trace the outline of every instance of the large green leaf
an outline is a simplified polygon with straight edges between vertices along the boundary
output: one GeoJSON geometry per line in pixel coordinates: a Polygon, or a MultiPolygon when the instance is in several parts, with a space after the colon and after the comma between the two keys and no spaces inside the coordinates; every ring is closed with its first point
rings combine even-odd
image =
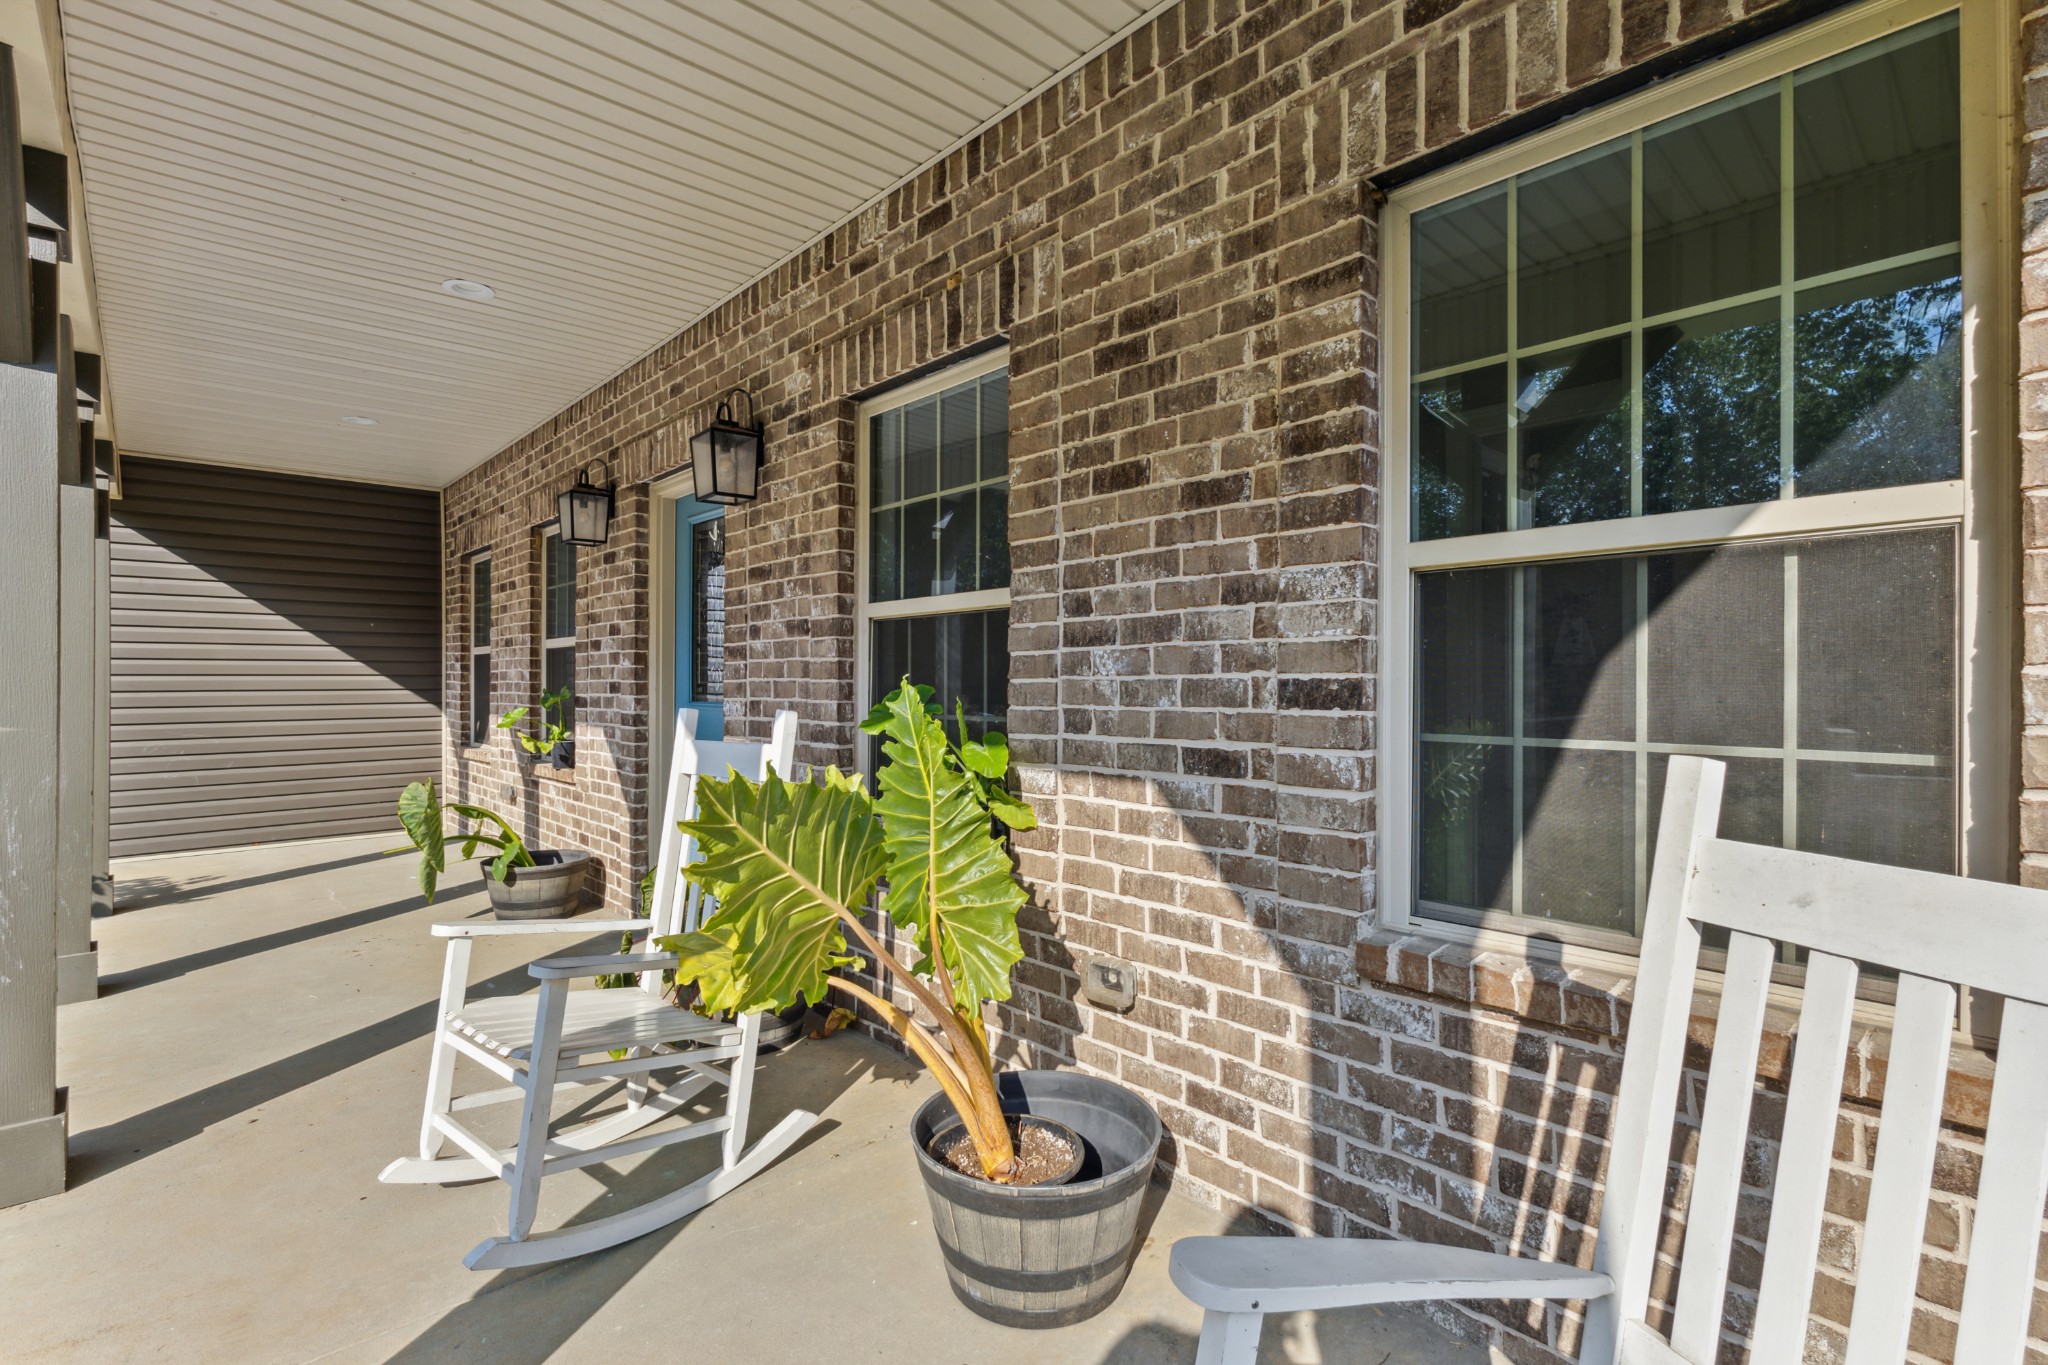
{"type": "Polygon", "coordinates": [[[1009,999],[1011,970],[1022,955],[1016,919],[1026,895],[1017,882],[1006,848],[994,833],[972,776],[953,763],[945,730],[905,679],[904,686],[890,696],[881,723],[887,762],[879,771],[875,809],[881,818],[887,856],[888,889],[882,905],[894,923],[912,933],[925,960],[917,970],[930,971],[932,919],[938,918],[944,963],[960,999],[976,1001],[1009,999]]]}
{"type": "Polygon", "coordinates": [[[418,871],[418,880],[425,899],[430,903],[435,896],[438,875],[445,870],[445,844],[442,811],[433,781],[410,783],[402,792],[398,802],[397,813],[405,832],[422,855],[418,871]]]}
{"type": "Polygon", "coordinates": [[[848,954],[839,916],[842,909],[856,911],[870,897],[883,868],[881,833],[867,794],[858,782],[828,771],[821,783],[790,783],[771,772],[760,785],[739,776],[699,781],[699,816],[678,826],[695,839],[702,858],[683,871],[717,901],[719,908],[699,932],[662,939],[663,948],[679,954],[678,982],[697,981],[707,1009],[745,1013],[786,1008],[802,996],[816,1002],[825,998],[827,972],[858,961],[848,954]]]}

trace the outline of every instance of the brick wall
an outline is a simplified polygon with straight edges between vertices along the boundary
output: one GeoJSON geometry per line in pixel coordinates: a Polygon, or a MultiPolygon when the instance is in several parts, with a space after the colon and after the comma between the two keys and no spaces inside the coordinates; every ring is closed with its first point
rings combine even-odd
{"type": "MultiPolygon", "coordinates": [[[[1000,1018],[1005,1059],[1098,1070],[1148,1093],[1167,1121],[1174,1178],[1193,1193],[1320,1233],[1414,1237],[1583,1255],[1628,984],[1517,967],[1444,966],[1373,936],[1378,262],[1370,177],[1775,7],[1732,0],[1188,0],[968,143],[448,489],[449,697],[463,697],[462,553],[491,545],[496,579],[494,713],[537,692],[535,527],[583,462],[609,458],[622,495],[610,546],[584,561],[577,770],[566,781],[519,765],[501,741],[467,751],[450,704],[449,786],[514,805],[536,837],[597,850],[615,909],[645,864],[648,480],[682,464],[684,440],[731,384],[756,393],[769,425],[763,498],[727,516],[728,733],[761,738],[776,707],[799,710],[803,762],[852,762],[855,400],[863,393],[999,334],[1011,342],[1012,739],[1043,828],[1019,845],[1033,897],[1016,997],[1000,1018]],[[1140,1004],[1125,1017],[1077,1004],[1076,960],[1109,952],[1141,965],[1140,1004]]],[[[1526,1361],[1572,1346],[1573,1323],[1554,1310],[1440,1306],[1445,1325],[1526,1361]]],[[[2042,368],[2043,195],[2029,199],[2030,368],[2042,368]]],[[[2048,373],[2029,379],[2029,483],[2047,482],[2048,373]]],[[[1867,1104],[1845,1117],[1843,1213],[1867,1164],[1867,1104]]],[[[1927,1296],[1925,1349],[1939,1359],[1944,1307],[1938,1278],[1927,1296]]],[[[2040,75],[2029,84],[2031,126],[2048,127],[2040,75]]],[[[1838,1240],[1831,1274],[1853,1274],[1853,1238],[1838,1240]]],[[[1826,1349],[1830,1305],[1822,1296],[1815,1342],[1826,1349]]],[[[2042,21],[2026,29],[2038,67],[2042,21]]]]}
{"type": "Polygon", "coordinates": [[[2021,479],[2025,490],[2023,524],[2025,604],[2022,775],[2022,881],[2048,887],[2048,5],[2024,4],[2019,54],[2022,65],[2020,175],[2022,198],[2018,237],[2020,254],[2019,413],[2021,479]]]}

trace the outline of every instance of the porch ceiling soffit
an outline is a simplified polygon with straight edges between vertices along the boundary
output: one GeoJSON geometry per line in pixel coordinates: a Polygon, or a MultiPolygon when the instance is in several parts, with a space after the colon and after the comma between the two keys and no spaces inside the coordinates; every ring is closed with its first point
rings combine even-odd
{"type": "Polygon", "coordinates": [[[589,391],[874,199],[1176,0],[608,0],[579,6],[404,0],[309,6],[266,0],[136,7],[124,0],[61,0],[65,69],[93,244],[100,329],[121,400],[121,446],[131,452],[428,487],[442,486],[589,391]],[[485,282],[496,297],[477,303],[443,292],[449,278],[485,282]]]}

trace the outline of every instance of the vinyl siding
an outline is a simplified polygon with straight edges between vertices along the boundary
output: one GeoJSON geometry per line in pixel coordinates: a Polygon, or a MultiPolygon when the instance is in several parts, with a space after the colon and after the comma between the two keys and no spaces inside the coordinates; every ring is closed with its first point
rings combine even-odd
{"type": "Polygon", "coordinates": [[[112,526],[111,852],[119,856],[356,833],[393,826],[395,797],[406,782],[435,773],[440,758],[439,610],[440,508],[434,493],[155,460],[126,459],[112,526]]]}

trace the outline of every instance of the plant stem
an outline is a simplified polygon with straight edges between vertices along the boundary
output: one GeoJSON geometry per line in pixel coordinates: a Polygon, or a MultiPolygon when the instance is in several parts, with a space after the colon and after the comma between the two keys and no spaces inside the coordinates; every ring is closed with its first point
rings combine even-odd
{"type": "Polygon", "coordinates": [[[861,921],[842,905],[837,907],[841,919],[851,928],[858,941],[872,953],[877,965],[886,965],[935,1018],[958,1063],[988,1138],[988,1145],[976,1144],[991,1178],[1006,1182],[1017,1166],[987,1054],[952,1009],[945,1007],[906,966],[880,946],[861,921]]]}
{"type": "MultiPolygon", "coordinates": [[[[840,976],[831,976],[828,984],[869,1005],[898,1033],[927,1066],[956,1110],[980,1154],[990,1150],[981,1115],[969,1095],[965,1077],[913,1017],[889,1001],[855,982],[840,976]]],[[[1002,1134],[1007,1138],[1006,1126],[1002,1134]]]]}

